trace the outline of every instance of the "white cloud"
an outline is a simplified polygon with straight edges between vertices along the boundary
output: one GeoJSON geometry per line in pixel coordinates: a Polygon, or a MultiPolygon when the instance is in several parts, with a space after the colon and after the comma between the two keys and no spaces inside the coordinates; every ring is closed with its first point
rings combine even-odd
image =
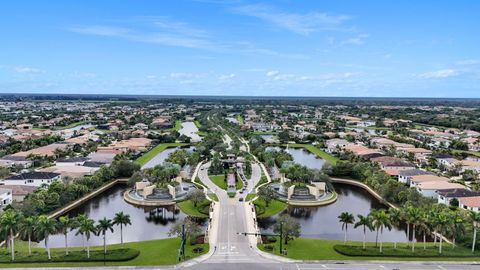
{"type": "Polygon", "coordinates": [[[457,65],[467,66],[480,64],[480,60],[472,59],[464,59],[466,60],[461,60],[456,62],[457,65]]]}
{"type": "Polygon", "coordinates": [[[13,68],[14,71],[18,73],[31,74],[41,73],[45,72],[43,70],[31,67],[21,66],[17,66],[13,68]]]}
{"type": "Polygon", "coordinates": [[[271,70],[273,71],[268,71],[266,74],[266,76],[271,77],[275,76],[279,74],[279,71],[275,70],[271,70]]]}
{"type": "Polygon", "coordinates": [[[314,32],[324,30],[346,30],[341,28],[341,24],[345,21],[349,19],[349,16],[343,15],[330,15],[326,13],[316,12],[311,12],[303,14],[283,12],[269,6],[260,4],[255,4],[253,5],[248,5],[235,8],[234,11],[240,14],[258,18],[277,26],[298,34],[304,35],[308,35],[314,32]]]}
{"type": "Polygon", "coordinates": [[[219,78],[220,81],[225,81],[233,79],[236,77],[236,74],[231,73],[231,74],[220,75],[219,78]]]}
{"type": "Polygon", "coordinates": [[[367,39],[369,35],[365,34],[360,34],[356,36],[345,40],[340,43],[342,46],[345,45],[362,45],[366,43],[366,39],[367,39]]]}
{"type": "Polygon", "coordinates": [[[439,70],[423,73],[417,76],[425,79],[438,78],[444,78],[456,76],[458,75],[458,72],[456,70],[450,69],[441,69],[443,70],[439,70]]]}

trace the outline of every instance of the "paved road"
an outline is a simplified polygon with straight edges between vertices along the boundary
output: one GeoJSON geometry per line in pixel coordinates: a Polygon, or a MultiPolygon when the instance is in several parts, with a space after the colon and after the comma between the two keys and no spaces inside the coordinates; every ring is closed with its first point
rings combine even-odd
{"type": "MultiPolygon", "coordinates": [[[[214,184],[208,177],[208,170],[209,162],[201,167],[198,175],[201,181],[211,190],[216,193],[219,200],[217,204],[218,218],[218,228],[210,233],[215,235],[216,240],[213,247],[214,251],[213,255],[201,264],[248,263],[254,261],[258,263],[266,263],[271,261],[262,257],[254,251],[254,247],[250,244],[249,239],[243,235],[237,233],[248,231],[247,225],[246,208],[245,202],[240,202],[239,199],[246,197],[247,191],[242,194],[238,193],[235,198],[229,198],[226,192],[214,184]]],[[[259,181],[261,174],[259,165],[252,165],[252,177],[248,181],[245,189],[250,190],[254,188],[254,183],[259,181]]],[[[193,268],[197,269],[198,265],[193,268]]]]}

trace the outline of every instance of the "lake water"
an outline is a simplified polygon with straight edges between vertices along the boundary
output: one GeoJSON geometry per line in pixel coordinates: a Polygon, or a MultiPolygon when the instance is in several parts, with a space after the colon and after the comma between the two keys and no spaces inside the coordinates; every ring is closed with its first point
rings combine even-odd
{"type": "MultiPolygon", "coordinates": [[[[105,217],[113,220],[115,213],[122,211],[130,216],[132,224],[123,228],[123,232],[124,242],[141,241],[146,240],[167,238],[169,230],[176,220],[183,219],[187,216],[174,206],[165,208],[159,207],[141,207],[128,204],[123,198],[123,194],[127,188],[127,185],[119,184],[106,191],[77,208],[69,212],[70,216],[74,217],[80,214],[85,214],[90,218],[96,221],[105,217]]],[[[82,246],[82,239],[81,235],[75,235],[78,230],[73,230],[68,233],[68,238],[69,246],[82,246]]],[[[107,244],[120,243],[120,226],[114,226],[115,232],[107,232],[107,244]]],[[[60,234],[49,236],[49,245],[52,247],[64,247],[64,236],[60,234]]],[[[103,237],[93,235],[89,241],[89,245],[103,245],[103,237]]],[[[208,220],[204,219],[197,219],[201,225],[206,226],[208,220]]],[[[41,241],[38,246],[43,246],[45,241],[41,241]]]]}
{"type": "Polygon", "coordinates": [[[199,131],[197,127],[194,122],[188,121],[190,122],[182,122],[182,127],[178,132],[182,135],[186,135],[184,136],[190,137],[192,142],[197,142],[201,141],[201,137],[196,133],[199,131]]]}
{"type": "Polygon", "coordinates": [[[160,165],[168,158],[169,154],[175,151],[181,149],[192,150],[195,148],[192,146],[188,146],[190,147],[176,147],[168,148],[159,153],[142,166],[142,170],[144,169],[151,168],[157,165],[160,165]]]}
{"type": "MultiPolygon", "coordinates": [[[[338,197],[336,202],[327,206],[313,207],[289,207],[280,214],[288,214],[298,221],[301,225],[301,234],[303,237],[344,240],[344,233],[341,229],[342,225],[338,220],[338,216],[345,211],[353,214],[357,220],[357,214],[367,215],[371,209],[386,209],[386,206],[382,204],[373,197],[367,192],[359,187],[341,184],[334,184],[338,197]]],[[[407,241],[406,228],[404,225],[398,228],[394,228],[390,231],[385,229],[383,235],[383,241],[407,241]]],[[[273,224],[278,216],[258,219],[258,224],[262,231],[267,232],[271,232],[273,224]]],[[[348,234],[350,240],[363,241],[363,229],[360,228],[354,229],[353,225],[349,225],[348,234]]],[[[369,232],[367,229],[367,241],[375,241],[376,232],[369,232]]]]}
{"type": "Polygon", "coordinates": [[[267,147],[266,150],[269,151],[278,151],[282,149],[285,150],[293,156],[294,162],[301,164],[309,168],[314,169],[321,169],[325,163],[325,160],[324,160],[309,152],[309,151],[302,148],[288,148],[288,149],[281,147],[267,147]]]}

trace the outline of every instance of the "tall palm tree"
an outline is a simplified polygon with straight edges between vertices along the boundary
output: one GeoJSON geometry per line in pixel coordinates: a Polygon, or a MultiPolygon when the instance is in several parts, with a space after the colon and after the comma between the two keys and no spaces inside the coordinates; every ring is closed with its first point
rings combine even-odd
{"type": "Polygon", "coordinates": [[[111,219],[108,219],[104,217],[104,218],[98,221],[97,230],[97,231],[99,234],[101,233],[103,237],[104,253],[105,255],[107,250],[106,247],[106,232],[110,230],[113,234],[114,229],[113,228],[114,224],[111,219]]]}
{"type": "Polygon", "coordinates": [[[96,233],[96,229],[94,220],[87,218],[86,219],[82,219],[79,221],[79,225],[78,230],[76,234],[81,234],[86,240],[86,246],[87,258],[90,258],[90,251],[88,243],[88,241],[90,238],[92,233],[94,234],[96,233]]]}
{"type": "Polygon", "coordinates": [[[11,252],[11,258],[13,262],[15,259],[15,239],[14,239],[17,232],[18,224],[22,218],[22,217],[19,212],[16,211],[12,209],[7,209],[2,215],[0,219],[0,223],[3,229],[7,234],[10,242],[11,252]]]}
{"type": "Polygon", "coordinates": [[[31,255],[31,239],[35,232],[35,230],[37,223],[37,217],[35,216],[31,216],[23,219],[20,225],[19,231],[22,238],[27,238],[28,240],[28,247],[29,255],[31,255]]]}
{"type": "Polygon", "coordinates": [[[434,246],[438,245],[437,244],[438,234],[438,216],[439,212],[436,210],[430,210],[428,213],[428,224],[430,225],[431,229],[433,232],[434,242],[434,246]]]}
{"type": "Polygon", "coordinates": [[[115,225],[119,225],[120,227],[121,238],[121,242],[122,248],[124,247],[123,236],[123,226],[131,225],[131,222],[130,215],[122,213],[124,212],[119,212],[117,213],[116,213],[114,218],[113,221],[115,225]]]}
{"type": "Polygon", "coordinates": [[[48,243],[49,235],[54,234],[58,231],[57,224],[57,222],[53,219],[48,218],[48,216],[44,215],[42,215],[38,217],[36,232],[40,238],[44,238],[46,251],[47,251],[48,258],[50,261],[51,257],[50,248],[49,249],[48,243]]]}
{"type": "MultiPolygon", "coordinates": [[[[85,214],[79,214],[79,215],[75,217],[75,221],[73,225],[75,226],[72,226],[76,229],[79,229],[80,225],[85,222],[88,218],[85,214]]],[[[82,237],[82,242],[83,250],[86,250],[85,237],[85,235],[78,230],[77,231],[76,235],[80,234],[82,237]]]]}
{"type": "Polygon", "coordinates": [[[348,212],[342,212],[338,217],[339,220],[342,224],[342,230],[346,231],[345,232],[344,239],[344,244],[346,244],[347,240],[348,223],[349,224],[353,224],[355,220],[354,215],[348,212]]]}
{"type": "Polygon", "coordinates": [[[438,233],[440,238],[439,245],[439,254],[443,253],[442,252],[443,233],[449,224],[450,222],[448,215],[444,213],[439,213],[436,217],[436,227],[437,233],[438,233]]]}
{"type": "Polygon", "coordinates": [[[363,249],[366,249],[366,233],[367,227],[371,232],[373,229],[372,219],[370,215],[364,216],[359,214],[358,216],[357,214],[358,219],[359,220],[355,223],[354,228],[361,226],[363,227],[363,249]]]}
{"type": "MultiPolygon", "coordinates": [[[[390,208],[388,211],[388,213],[390,217],[390,223],[394,226],[399,227],[402,221],[402,215],[401,210],[400,210],[397,208],[390,208]]],[[[395,239],[394,244],[394,249],[398,248],[397,247],[397,242],[395,239]]]]}
{"type": "Polygon", "coordinates": [[[472,221],[473,233],[472,252],[472,253],[475,252],[476,241],[477,233],[477,228],[480,227],[480,213],[478,213],[471,211],[469,216],[471,221],[472,221]]]}
{"type": "Polygon", "coordinates": [[[408,212],[409,220],[412,225],[412,250],[413,254],[415,252],[416,232],[416,227],[421,224],[422,213],[420,209],[415,207],[411,207],[408,212]]]}
{"type": "Polygon", "coordinates": [[[380,249],[380,253],[384,252],[383,251],[383,240],[382,242],[383,230],[385,228],[391,230],[392,226],[390,222],[390,218],[388,214],[384,211],[386,210],[380,209],[382,210],[375,211],[372,216],[373,220],[373,225],[376,229],[376,230],[380,232],[380,249]]]}
{"type": "Polygon", "coordinates": [[[453,249],[456,245],[456,240],[458,235],[463,235],[461,234],[465,233],[465,229],[464,225],[465,221],[464,216],[461,214],[464,212],[454,211],[453,215],[452,216],[450,226],[451,224],[452,238],[452,247],[453,249]]]}
{"type": "Polygon", "coordinates": [[[67,255],[69,254],[68,245],[68,231],[72,229],[74,226],[74,220],[70,218],[67,216],[63,216],[58,219],[58,228],[60,232],[64,235],[65,245],[65,254],[67,255]]]}
{"type": "Polygon", "coordinates": [[[426,247],[426,235],[431,233],[431,229],[432,225],[430,224],[430,220],[427,213],[423,213],[423,215],[420,220],[419,225],[420,234],[421,232],[423,235],[423,248],[425,251],[426,247]]]}

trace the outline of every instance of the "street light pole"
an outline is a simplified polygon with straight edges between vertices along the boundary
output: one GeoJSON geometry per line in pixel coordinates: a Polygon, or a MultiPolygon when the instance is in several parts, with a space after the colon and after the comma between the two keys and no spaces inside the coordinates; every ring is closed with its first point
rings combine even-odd
{"type": "Polygon", "coordinates": [[[283,222],[281,222],[280,225],[280,232],[279,236],[280,240],[279,247],[280,245],[280,250],[279,252],[281,256],[282,254],[282,246],[283,230],[283,222]]]}

